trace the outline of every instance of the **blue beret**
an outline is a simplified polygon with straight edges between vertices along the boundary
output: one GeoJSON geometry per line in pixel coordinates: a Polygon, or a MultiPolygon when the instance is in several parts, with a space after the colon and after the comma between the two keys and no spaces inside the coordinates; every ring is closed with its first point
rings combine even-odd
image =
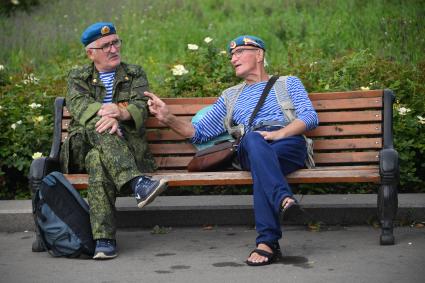
{"type": "Polygon", "coordinates": [[[82,33],[81,40],[81,41],[85,47],[86,46],[92,42],[102,37],[116,33],[116,30],[113,24],[108,22],[99,22],[94,24],[90,26],[82,33]]]}
{"type": "Polygon", "coordinates": [[[264,50],[265,50],[265,44],[263,40],[257,37],[248,35],[242,35],[244,36],[240,36],[231,41],[230,42],[228,46],[228,53],[232,53],[230,52],[235,48],[239,46],[252,46],[260,48],[264,50]]]}

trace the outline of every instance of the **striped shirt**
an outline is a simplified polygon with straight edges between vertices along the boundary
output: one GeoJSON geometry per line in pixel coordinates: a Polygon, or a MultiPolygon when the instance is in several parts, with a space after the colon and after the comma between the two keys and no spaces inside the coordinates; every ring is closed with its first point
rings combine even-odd
{"type": "Polygon", "coordinates": [[[103,104],[112,103],[112,94],[114,81],[115,75],[115,71],[110,71],[112,72],[99,72],[99,76],[106,89],[106,96],[104,97],[103,104]]]}
{"type": "MultiPolygon", "coordinates": [[[[192,143],[201,143],[209,140],[225,132],[224,122],[226,115],[226,107],[224,102],[224,98],[220,96],[209,112],[200,120],[193,124],[196,133],[192,139],[192,143]]],[[[295,113],[297,118],[305,123],[307,130],[314,129],[318,124],[318,117],[316,112],[301,81],[297,77],[289,76],[286,82],[287,90],[295,109],[295,113]]],[[[266,81],[245,86],[235,104],[233,112],[233,121],[235,125],[242,124],[247,128],[250,117],[267,83],[266,81]]],[[[272,88],[263,105],[255,117],[252,124],[254,126],[262,121],[276,121],[287,122],[278,103],[274,89],[272,88]]]]}

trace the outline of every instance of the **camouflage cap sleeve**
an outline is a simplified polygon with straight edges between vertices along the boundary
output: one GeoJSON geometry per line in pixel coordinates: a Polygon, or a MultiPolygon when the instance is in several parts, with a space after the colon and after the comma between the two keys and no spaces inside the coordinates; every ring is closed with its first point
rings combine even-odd
{"type": "Polygon", "coordinates": [[[149,86],[146,74],[140,66],[134,65],[128,65],[127,68],[128,73],[133,77],[132,85],[130,95],[129,106],[128,104],[127,109],[131,116],[135,124],[135,127],[137,131],[143,126],[148,116],[148,111],[147,102],[148,98],[144,94],[144,92],[149,90],[149,86]]]}

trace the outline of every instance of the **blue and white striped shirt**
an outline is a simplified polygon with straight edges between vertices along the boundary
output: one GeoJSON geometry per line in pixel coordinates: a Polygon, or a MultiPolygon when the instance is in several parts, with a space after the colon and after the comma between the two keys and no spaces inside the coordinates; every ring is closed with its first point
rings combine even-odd
{"type": "Polygon", "coordinates": [[[104,97],[103,104],[112,103],[112,94],[114,81],[115,75],[115,71],[110,71],[112,72],[99,72],[99,76],[106,89],[106,96],[104,97]]]}
{"type": "MultiPolygon", "coordinates": [[[[193,124],[196,133],[192,139],[192,143],[201,143],[209,140],[225,132],[224,122],[226,115],[226,108],[224,99],[221,95],[214,104],[212,109],[199,121],[193,124]]],[[[314,129],[318,124],[318,117],[316,112],[301,81],[297,77],[291,76],[287,78],[286,85],[288,92],[294,106],[297,119],[303,121],[306,125],[307,130],[314,129]]],[[[233,118],[234,124],[244,124],[246,129],[247,128],[250,117],[267,83],[266,81],[250,85],[246,85],[237,100],[234,107],[233,118]]],[[[286,120],[278,103],[274,89],[273,87],[253,121],[253,126],[262,121],[280,121],[284,122],[286,120]]]]}

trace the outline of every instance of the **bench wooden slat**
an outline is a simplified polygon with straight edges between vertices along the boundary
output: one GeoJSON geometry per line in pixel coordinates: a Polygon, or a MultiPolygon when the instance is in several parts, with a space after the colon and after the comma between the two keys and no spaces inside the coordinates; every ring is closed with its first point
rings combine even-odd
{"type": "MultiPolygon", "coordinates": [[[[340,99],[336,100],[316,100],[312,101],[313,105],[317,111],[330,110],[355,109],[363,109],[378,108],[382,108],[382,97],[370,97],[368,98],[340,99]]],[[[188,114],[193,115],[197,113],[201,109],[209,105],[201,105],[197,104],[189,105],[181,105],[169,105],[170,112],[176,115],[186,115],[188,114]]]]}
{"type": "MultiPolygon", "coordinates": [[[[333,97],[329,94],[312,94],[308,97],[312,98],[313,105],[318,112],[325,110],[359,109],[382,108],[382,97],[378,96],[353,98],[348,96],[345,99],[333,97]],[[322,99],[318,99],[318,97],[322,97],[322,99]]],[[[207,99],[201,100],[203,104],[197,103],[198,98],[192,101],[192,99],[171,99],[165,99],[171,112],[176,115],[193,115],[201,109],[215,102],[216,97],[212,97],[207,99]]],[[[68,118],[71,116],[65,107],[63,113],[63,118],[68,118]]],[[[353,96],[360,96],[358,94],[353,96]]]]}
{"type": "Polygon", "coordinates": [[[191,144],[187,143],[177,143],[167,144],[161,143],[163,144],[149,144],[149,147],[152,154],[157,155],[163,155],[184,154],[192,154],[192,155],[197,151],[195,147],[191,144]]]}
{"type": "MultiPolygon", "coordinates": [[[[146,128],[166,128],[169,127],[160,122],[154,117],[149,117],[146,122],[146,128]]],[[[191,121],[193,116],[182,116],[178,119],[190,122],[191,121]]]]}
{"type": "MultiPolygon", "coordinates": [[[[342,112],[319,112],[318,114],[320,123],[336,123],[359,122],[369,122],[380,121],[382,120],[381,111],[346,111],[342,112]]],[[[146,122],[146,128],[167,128],[166,124],[160,123],[155,117],[149,117],[146,122]]],[[[62,120],[62,130],[68,129],[70,119],[66,118],[62,120]]],[[[193,116],[180,116],[179,119],[190,122],[193,116]]]]}
{"type": "MultiPolygon", "coordinates": [[[[375,110],[369,111],[355,111],[333,112],[318,112],[318,115],[320,123],[335,123],[358,122],[368,122],[381,121],[382,119],[381,111],[375,110]]],[[[146,126],[148,128],[164,128],[168,127],[165,124],[161,123],[154,117],[150,117],[147,119],[146,126]]],[[[191,121],[193,116],[180,116],[179,119],[186,121],[191,121]]]]}
{"type": "MultiPolygon", "coordinates": [[[[343,125],[329,126],[321,126],[311,131],[307,132],[307,136],[314,137],[344,136],[369,135],[376,135],[381,134],[381,124],[372,123],[374,124],[343,125]]],[[[156,129],[154,130],[148,130],[147,137],[149,141],[182,141],[186,139],[173,131],[168,129],[160,130],[162,129],[156,129]]]]}
{"type": "Polygon", "coordinates": [[[170,104],[172,105],[168,105],[168,107],[171,113],[178,116],[183,115],[195,115],[197,112],[205,107],[210,106],[205,104],[198,105],[194,104],[195,105],[176,105],[170,104]]]}
{"type": "Polygon", "coordinates": [[[314,154],[314,159],[317,164],[332,164],[353,163],[363,163],[367,162],[368,163],[373,162],[375,163],[379,161],[379,151],[368,151],[366,152],[339,152],[323,153],[319,152],[314,154]]]}
{"type": "Polygon", "coordinates": [[[341,136],[345,136],[368,135],[377,135],[381,134],[381,124],[377,124],[373,123],[373,124],[346,125],[324,126],[320,126],[312,131],[307,132],[306,136],[313,137],[318,137],[341,136]]]}
{"type": "Polygon", "coordinates": [[[364,98],[348,99],[326,100],[319,100],[311,101],[316,111],[331,110],[355,109],[359,109],[382,108],[383,105],[381,97],[373,97],[369,98],[364,98]]]}
{"type": "MultiPolygon", "coordinates": [[[[356,136],[373,135],[377,135],[381,134],[382,129],[381,124],[377,124],[373,123],[373,124],[342,125],[328,126],[321,126],[311,131],[307,132],[306,136],[315,138],[322,137],[333,137],[356,136]]],[[[147,134],[147,138],[149,142],[168,141],[184,141],[187,139],[180,135],[169,129],[157,129],[153,130],[148,130],[147,134]]],[[[62,141],[64,141],[68,134],[67,132],[62,132],[62,141]]]]}
{"type": "MultiPolygon", "coordinates": [[[[309,98],[312,100],[319,100],[340,99],[364,98],[377,97],[382,97],[384,91],[380,90],[371,90],[365,91],[359,90],[357,91],[330,92],[318,93],[309,93],[309,98]]],[[[161,98],[167,104],[211,104],[216,101],[217,97],[190,97],[185,98],[161,98]]]]}
{"type": "MultiPolygon", "coordinates": [[[[359,109],[382,108],[382,97],[371,97],[369,98],[341,99],[335,100],[318,100],[312,101],[313,105],[317,111],[326,110],[359,109]]],[[[207,104],[170,104],[169,107],[170,112],[176,115],[194,115],[200,110],[209,105],[207,104]]]]}
{"type": "Polygon", "coordinates": [[[356,149],[378,149],[382,148],[382,138],[358,138],[356,139],[324,139],[322,140],[318,139],[314,140],[314,150],[333,150],[356,149]]]}
{"type": "MultiPolygon", "coordinates": [[[[314,153],[314,159],[317,164],[335,164],[358,163],[375,163],[379,161],[379,153],[376,151],[372,151],[368,152],[343,152],[321,153],[314,153]]],[[[192,158],[191,156],[156,156],[155,159],[156,163],[160,169],[169,169],[176,168],[185,169],[192,158]]]]}
{"type": "Polygon", "coordinates": [[[209,105],[215,103],[218,97],[185,97],[183,98],[161,98],[165,103],[169,105],[179,104],[186,104],[190,105],[197,104],[209,105]]]}
{"type": "Polygon", "coordinates": [[[364,91],[358,90],[360,91],[352,91],[336,92],[314,93],[310,93],[309,96],[310,100],[314,101],[315,100],[325,100],[340,99],[345,98],[343,99],[358,98],[379,97],[383,97],[383,90],[372,90],[364,91]]]}
{"type": "MultiPolygon", "coordinates": [[[[345,125],[325,126],[321,126],[311,131],[307,132],[307,136],[312,138],[325,137],[333,137],[356,136],[373,135],[377,135],[381,134],[382,129],[381,124],[360,124],[356,125],[345,125]]],[[[154,130],[148,130],[147,136],[148,142],[171,141],[184,141],[187,139],[185,137],[181,136],[173,131],[168,129],[156,129],[154,130]]],[[[68,134],[67,132],[62,132],[62,142],[65,140],[68,134]]]]}
{"type": "MultiPolygon", "coordinates": [[[[201,185],[239,185],[252,184],[252,179],[249,171],[231,171],[225,172],[196,172],[173,174],[175,173],[155,173],[151,175],[169,180],[169,187],[178,186],[201,185]]],[[[377,168],[365,170],[357,170],[353,167],[352,170],[336,170],[304,169],[298,170],[288,175],[287,179],[289,183],[319,183],[325,179],[327,183],[360,182],[372,182],[376,183],[380,181],[379,172],[377,168]]]]}
{"type": "MultiPolygon", "coordinates": [[[[338,139],[316,140],[314,142],[314,151],[333,150],[363,149],[378,149],[382,147],[382,138],[366,138],[360,139],[338,139]]],[[[149,144],[149,147],[152,153],[157,156],[162,155],[170,155],[193,154],[196,152],[196,148],[192,144],[184,143],[160,143],[156,144],[149,144]]]]}
{"type": "MultiPolygon", "coordinates": [[[[324,180],[328,183],[361,182],[371,182],[378,183],[380,179],[378,166],[371,166],[367,167],[361,166],[350,166],[349,170],[344,167],[339,168],[335,167],[325,167],[314,169],[302,169],[288,175],[287,179],[289,183],[319,183],[324,180]]],[[[252,184],[252,180],[250,172],[242,171],[201,172],[192,172],[182,171],[180,172],[163,172],[149,173],[156,178],[166,178],[169,182],[169,187],[200,185],[247,185],[252,184]]],[[[78,189],[87,189],[88,174],[65,174],[69,181],[78,189]]]]}
{"type": "Polygon", "coordinates": [[[381,121],[382,119],[381,111],[375,110],[377,111],[355,111],[333,112],[318,112],[318,115],[320,123],[336,123],[359,122],[368,122],[381,121]]]}

